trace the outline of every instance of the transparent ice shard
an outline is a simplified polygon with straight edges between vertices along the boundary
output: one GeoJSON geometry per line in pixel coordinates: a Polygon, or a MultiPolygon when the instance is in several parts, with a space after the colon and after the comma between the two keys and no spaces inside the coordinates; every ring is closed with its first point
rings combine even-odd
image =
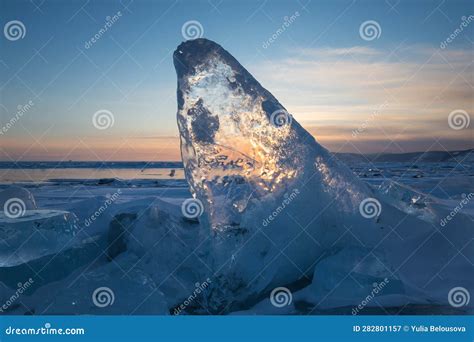
{"type": "Polygon", "coordinates": [[[180,44],[173,57],[178,77],[178,122],[181,138],[181,150],[187,179],[194,194],[204,202],[208,219],[213,229],[225,230],[239,225],[250,200],[284,193],[298,182],[316,175],[321,182],[322,190],[345,198],[344,205],[356,204],[361,193],[368,191],[364,185],[353,181],[347,170],[333,159],[325,149],[318,144],[310,134],[301,127],[272,94],[262,87],[242,65],[218,44],[205,39],[197,39],[180,44]]]}
{"type": "MultiPolygon", "coordinates": [[[[277,286],[301,284],[311,280],[316,265],[327,256],[328,251],[354,248],[360,251],[376,252],[400,282],[398,289],[415,289],[412,294],[422,302],[428,299],[444,303],[451,288],[461,283],[474,292],[474,279],[465,276],[473,273],[474,249],[465,241],[474,241],[474,233],[461,215],[457,215],[448,229],[441,231],[431,223],[406,213],[401,202],[404,198],[384,198],[392,195],[374,191],[337,160],[309,134],[270,92],[263,88],[241,64],[218,44],[205,39],[196,39],[180,44],[174,54],[174,62],[178,78],[178,111],[177,116],[185,174],[192,193],[203,204],[204,212],[200,218],[200,236],[208,237],[209,251],[206,261],[213,282],[206,310],[219,313],[246,309],[268,294],[277,286]],[[378,211],[375,216],[363,211],[361,205],[365,203],[375,203],[378,211]],[[463,250],[465,258],[456,257],[459,250],[463,250]],[[443,273],[443,281],[439,280],[439,272],[443,273]],[[450,261],[450,268],[442,267],[450,261]]],[[[411,206],[419,206],[422,202],[416,201],[411,206]]],[[[324,304],[337,306],[337,302],[324,304]]],[[[340,265],[342,270],[349,265],[340,265]]]]}
{"type": "Polygon", "coordinates": [[[11,218],[0,211],[0,267],[9,267],[14,266],[37,259],[46,255],[57,253],[73,246],[76,242],[74,238],[79,229],[75,215],[66,211],[52,210],[26,210],[22,216],[17,218],[11,218]]]}

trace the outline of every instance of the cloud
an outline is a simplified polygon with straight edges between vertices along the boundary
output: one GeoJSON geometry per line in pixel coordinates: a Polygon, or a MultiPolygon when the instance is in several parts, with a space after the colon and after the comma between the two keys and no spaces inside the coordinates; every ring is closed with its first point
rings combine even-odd
{"type": "Polygon", "coordinates": [[[302,125],[313,133],[318,141],[335,143],[356,142],[374,143],[370,150],[382,149],[393,140],[398,141],[413,142],[413,149],[407,144],[403,145],[410,150],[419,150],[420,144],[416,144],[416,140],[433,141],[438,138],[441,142],[457,141],[456,146],[473,147],[473,128],[456,131],[449,128],[447,119],[450,112],[457,109],[463,109],[473,115],[474,104],[472,100],[473,89],[472,76],[474,72],[471,52],[463,50],[440,50],[422,46],[404,46],[394,51],[355,46],[346,48],[327,48],[295,50],[290,57],[280,60],[268,60],[263,63],[250,66],[251,71],[286,107],[302,125]],[[352,132],[364,125],[363,133],[354,138],[352,132]]]}
{"type": "Polygon", "coordinates": [[[347,48],[308,48],[298,49],[297,52],[300,56],[305,57],[309,57],[321,59],[331,58],[335,57],[344,56],[358,56],[356,57],[365,56],[373,56],[382,55],[381,51],[373,48],[361,46],[354,46],[347,48]]]}

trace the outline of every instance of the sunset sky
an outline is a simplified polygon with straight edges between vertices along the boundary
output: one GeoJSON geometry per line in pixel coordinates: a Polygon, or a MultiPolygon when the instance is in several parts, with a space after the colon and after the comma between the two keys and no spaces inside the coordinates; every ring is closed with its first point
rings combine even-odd
{"type": "Polygon", "coordinates": [[[458,130],[450,127],[448,117],[453,111],[465,111],[468,120],[473,119],[474,105],[474,16],[474,1],[382,1],[218,1],[131,1],[30,1],[2,0],[0,9],[1,27],[16,19],[25,26],[24,38],[9,40],[4,29],[0,40],[0,161],[54,160],[180,160],[176,118],[176,78],[172,60],[173,50],[183,41],[182,26],[193,19],[202,25],[203,36],[219,43],[256,77],[321,144],[335,152],[378,153],[465,149],[474,147],[473,122],[458,130]],[[113,125],[102,131],[93,125],[94,113],[102,109],[113,114],[113,125]],[[360,32],[361,25],[371,19],[381,28],[374,40],[365,39],[360,32]],[[117,18],[93,44],[91,40],[115,14],[117,18]],[[20,106],[33,104],[12,124],[20,106]],[[282,31],[285,20],[293,15],[294,20],[282,31]]]}

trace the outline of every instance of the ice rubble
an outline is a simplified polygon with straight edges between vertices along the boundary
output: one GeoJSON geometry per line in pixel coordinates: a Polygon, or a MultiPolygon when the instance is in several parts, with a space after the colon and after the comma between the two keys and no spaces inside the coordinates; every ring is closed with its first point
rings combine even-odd
{"type": "Polygon", "coordinates": [[[0,267],[7,267],[16,266],[32,260],[40,258],[46,255],[55,253],[63,249],[71,246],[71,238],[73,238],[78,230],[76,219],[74,215],[66,211],[58,210],[51,210],[47,209],[43,210],[37,209],[35,200],[31,192],[23,188],[17,187],[10,187],[0,193],[0,204],[2,204],[0,215],[0,267]]]}
{"type": "MultiPolygon", "coordinates": [[[[139,215],[148,218],[147,208],[156,213],[158,209],[152,205],[155,197],[146,197],[141,199],[117,201],[101,211],[108,196],[95,196],[63,205],[63,210],[44,209],[24,210],[19,217],[9,217],[2,211],[0,218],[1,263],[0,270],[0,304],[9,303],[1,312],[20,314],[167,314],[170,306],[150,275],[155,275],[155,279],[160,279],[156,274],[156,263],[150,263],[142,248],[149,238],[144,236],[142,242],[131,236],[126,228],[132,225],[124,219],[132,217],[132,221],[139,215]],[[94,291],[105,287],[115,299],[113,305],[97,306],[93,301],[94,291]],[[34,282],[19,300],[14,296],[18,285],[30,277],[34,282]],[[85,221],[100,210],[100,215],[89,225],[85,225],[85,221]],[[136,246],[130,241],[135,239],[136,246]]],[[[22,194],[29,194],[22,197],[25,203],[28,197],[35,204],[34,197],[27,189],[14,187],[5,192],[9,198],[20,198],[22,194]]],[[[167,219],[159,219],[153,223],[163,224],[158,231],[168,229],[167,219]]],[[[161,251],[169,246],[157,243],[158,235],[153,245],[161,251]]],[[[166,205],[157,200],[157,204],[166,209],[166,205]]],[[[101,298],[105,299],[107,294],[102,294],[101,298]]],[[[150,218],[156,219],[156,215],[150,218]]]]}
{"type": "Polygon", "coordinates": [[[148,273],[144,272],[141,268],[136,266],[139,260],[134,254],[121,254],[113,262],[103,263],[89,270],[81,268],[60,282],[54,282],[40,288],[34,296],[43,299],[39,302],[34,298],[29,298],[24,302],[27,307],[34,308],[36,314],[86,314],[103,315],[112,314],[119,315],[142,314],[168,314],[167,303],[162,292],[158,289],[148,273]]]}
{"type": "MultiPolygon", "coordinates": [[[[5,214],[6,206],[8,206],[8,202],[14,199],[17,203],[21,204],[23,210],[33,210],[37,209],[36,202],[31,192],[26,189],[16,186],[11,186],[0,192],[0,208],[5,214]]],[[[9,209],[15,211],[15,202],[14,200],[13,207],[9,209]]]]}

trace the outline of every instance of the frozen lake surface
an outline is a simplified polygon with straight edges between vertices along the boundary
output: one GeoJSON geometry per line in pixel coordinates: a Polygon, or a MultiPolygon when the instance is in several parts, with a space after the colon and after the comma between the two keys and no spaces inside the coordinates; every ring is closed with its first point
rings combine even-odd
{"type": "MultiPolygon", "coordinates": [[[[57,228],[42,223],[42,230],[32,231],[38,239],[33,243],[34,237],[18,245],[30,248],[12,257],[2,253],[5,262],[0,268],[0,299],[6,301],[15,291],[18,283],[23,283],[31,277],[35,281],[22,300],[14,303],[8,307],[7,313],[15,314],[34,313],[94,313],[124,313],[163,314],[164,310],[161,292],[149,292],[157,284],[143,270],[137,271],[134,265],[140,262],[140,258],[128,256],[124,252],[116,258],[123,258],[118,268],[98,272],[93,270],[107,264],[107,238],[115,213],[129,207],[139,207],[139,214],[148,215],[147,208],[169,206],[177,211],[184,200],[191,196],[181,167],[156,167],[148,168],[141,164],[123,166],[101,165],[100,169],[77,163],[73,167],[51,168],[0,168],[0,190],[8,189],[13,185],[27,189],[33,195],[38,212],[31,213],[50,223],[60,219],[60,227],[76,226],[78,231],[74,233],[62,233],[56,237],[61,244],[46,243],[38,249],[38,244],[57,228]],[[143,300],[151,293],[151,302],[134,311],[130,309],[130,303],[115,307],[115,311],[102,311],[90,306],[90,292],[104,282],[114,288],[116,296],[123,292],[124,297],[130,291],[143,300]],[[109,210],[104,211],[93,224],[86,225],[87,220],[110,198],[114,199],[109,210]],[[96,277],[100,280],[91,284],[81,282],[83,277],[96,277]],[[72,290],[70,296],[55,298],[54,294],[63,293],[72,290]],[[64,213],[71,213],[77,218],[72,223],[70,217],[64,218],[64,213]],[[128,278],[133,272],[137,272],[135,281],[128,278]],[[77,301],[72,300],[77,295],[77,301]]],[[[352,162],[348,165],[359,178],[376,187],[388,180],[394,180],[426,194],[437,197],[447,209],[454,208],[465,195],[474,192],[474,168],[472,163],[439,162],[435,163],[377,162],[372,163],[352,162]]],[[[282,312],[268,311],[268,305],[264,301],[255,307],[235,314],[271,313],[302,314],[351,314],[352,306],[329,309],[317,308],[306,300],[306,285],[302,284],[295,292],[291,308],[282,312]]],[[[465,311],[444,305],[413,305],[401,306],[369,306],[361,314],[461,314],[465,311]]],[[[474,216],[474,202],[469,202],[463,209],[463,213],[474,216]]],[[[179,247],[168,245],[167,254],[179,247]]],[[[138,244],[144,244],[137,235],[138,244]]],[[[132,233],[127,239],[135,239],[132,233]]],[[[18,229],[28,229],[19,225],[18,229]]]]}

